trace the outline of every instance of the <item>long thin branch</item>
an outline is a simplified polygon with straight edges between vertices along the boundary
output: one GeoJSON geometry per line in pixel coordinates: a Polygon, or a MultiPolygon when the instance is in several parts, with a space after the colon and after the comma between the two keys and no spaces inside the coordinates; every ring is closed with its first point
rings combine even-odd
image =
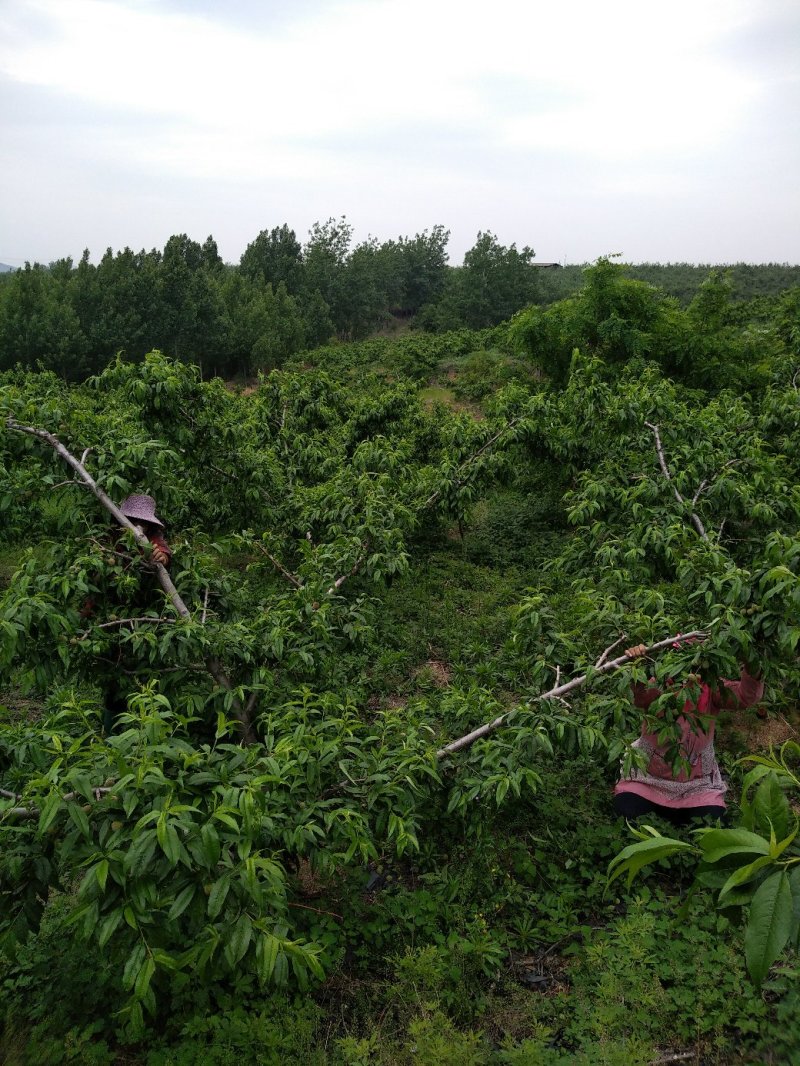
{"type": "MultiPolygon", "coordinates": [[[[658,426],[645,420],[645,424],[652,432],[655,439],[655,444],[661,470],[671,487],[677,502],[682,506],[686,506],[686,502],[677,487],[671,476],[666,460],[658,426]]],[[[694,510],[690,509],[690,518],[698,533],[704,541],[708,541],[709,539],[701,520],[694,510]]],[[[693,501],[693,504],[697,499],[699,495],[699,490],[693,501]]]]}
{"type": "MultiPolygon", "coordinates": [[[[6,424],[9,429],[31,435],[48,443],[92,491],[99,501],[121,526],[132,533],[138,546],[143,549],[149,546],[149,540],[120,510],[114,502],[96,482],[83,465],[54,435],[40,428],[21,424],[12,418],[6,418],[6,424]]],[[[180,617],[185,620],[191,619],[191,612],[181,597],[164,566],[156,562],[155,573],[162,588],[180,617]]],[[[232,706],[233,711],[242,728],[244,741],[251,744],[256,739],[251,723],[240,700],[234,696],[232,706]]],[[[230,693],[234,689],[219,660],[213,657],[206,661],[211,676],[230,693]]]]}
{"type": "Polygon", "coordinates": [[[118,619],[102,623],[96,623],[91,628],[84,631],[84,636],[96,629],[112,628],[132,623],[165,624],[174,624],[174,619],[170,617],[141,616],[132,618],[118,619]]]}
{"type": "MultiPolygon", "coordinates": [[[[476,452],[461,463],[456,472],[456,477],[455,486],[460,487],[464,479],[459,476],[464,471],[499,440],[501,436],[509,430],[521,420],[522,416],[518,416],[505,425],[476,452]]],[[[421,509],[423,510],[429,507],[441,496],[447,486],[443,486],[431,494],[423,504],[421,509]]]]}
{"type": "MultiPolygon", "coordinates": [[[[503,725],[511,712],[509,711],[441,748],[436,753],[437,760],[466,748],[481,738],[487,736],[503,725]]],[[[589,674],[582,674],[568,682],[558,685],[535,698],[539,701],[560,698],[565,694],[582,686],[588,680],[589,674]]],[[[646,648],[646,655],[672,646],[678,639],[683,640],[690,638],[701,640],[707,639],[707,633],[700,631],[693,631],[686,634],[680,634],[666,638],[646,648]]],[[[593,674],[609,672],[633,661],[627,655],[623,655],[593,668],[593,674]]]]}
{"type": "MultiPolygon", "coordinates": [[[[37,807],[15,807],[0,811],[0,816],[9,815],[21,819],[31,819],[39,816],[41,810],[37,807]]],[[[104,796],[114,791],[113,787],[95,787],[92,791],[95,801],[99,801],[104,796]]],[[[74,791],[63,795],[61,798],[63,802],[69,802],[78,798],[85,798],[79,793],[74,791]]],[[[0,789],[0,795],[13,799],[21,799],[19,795],[0,789]]]]}
{"type": "Polygon", "coordinates": [[[295,587],[299,589],[303,587],[303,583],[297,575],[291,572],[261,544],[259,542],[255,545],[262,554],[266,556],[276,570],[288,581],[295,587]]]}

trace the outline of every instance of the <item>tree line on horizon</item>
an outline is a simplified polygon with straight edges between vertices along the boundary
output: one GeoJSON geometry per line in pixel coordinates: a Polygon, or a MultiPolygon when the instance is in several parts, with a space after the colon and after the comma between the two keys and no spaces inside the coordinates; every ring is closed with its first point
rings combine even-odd
{"type": "MultiPolygon", "coordinates": [[[[212,235],[201,244],[184,234],[171,236],[162,251],[107,250],[95,266],[86,250],[76,265],[70,257],[47,265],[29,264],[0,278],[0,370],[20,366],[52,369],[67,380],[81,380],[103,369],[120,351],[130,361],[139,361],[155,348],[183,361],[197,363],[205,373],[232,376],[278,367],[290,356],[329,342],[358,340],[400,322],[437,333],[460,328],[481,329],[497,325],[529,305],[550,305],[575,293],[583,284],[584,266],[538,270],[533,248],[502,245],[491,231],[481,231],[459,267],[449,266],[447,248],[450,232],[439,224],[414,236],[381,242],[372,237],[354,244],[352,227],[344,217],[314,224],[304,245],[287,224],[261,231],[234,265],[224,263],[212,235]]],[[[737,297],[769,299],[800,280],[800,267],[738,265],[732,271],[737,297]]],[[[710,269],[689,264],[644,264],[628,269],[631,277],[657,285],[688,304],[710,269]]]]}

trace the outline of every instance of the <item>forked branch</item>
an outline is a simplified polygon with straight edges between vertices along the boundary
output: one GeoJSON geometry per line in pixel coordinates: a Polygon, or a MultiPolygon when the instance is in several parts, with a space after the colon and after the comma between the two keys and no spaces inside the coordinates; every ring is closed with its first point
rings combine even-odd
{"type": "MultiPolygon", "coordinates": [[[[666,460],[658,426],[645,420],[645,425],[651,430],[654,436],[656,449],[662,473],[670,485],[677,502],[682,506],[686,508],[686,502],[673,480],[666,460]]],[[[690,518],[698,533],[704,541],[708,541],[709,539],[701,519],[692,508],[701,493],[706,486],[705,480],[695,495],[689,510],[690,518]]]]}

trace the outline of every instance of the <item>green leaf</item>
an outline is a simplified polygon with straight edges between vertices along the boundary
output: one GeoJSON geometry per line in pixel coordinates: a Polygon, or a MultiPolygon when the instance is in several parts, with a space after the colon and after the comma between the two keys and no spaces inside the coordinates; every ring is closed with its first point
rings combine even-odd
{"type": "Polygon", "coordinates": [[[249,946],[252,934],[252,921],[246,913],[242,913],[239,917],[227,942],[224,951],[226,958],[232,969],[238,963],[245,954],[249,946]]]}
{"type": "Polygon", "coordinates": [[[790,939],[796,950],[800,939],[800,865],[795,865],[789,875],[789,881],[793,899],[793,907],[792,928],[790,934],[790,939]]]}
{"type": "Polygon", "coordinates": [[[286,984],[288,976],[288,964],[286,955],[281,948],[277,955],[273,971],[274,978],[274,982],[277,986],[282,987],[286,984]]]}
{"type": "Polygon", "coordinates": [[[727,896],[734,888],[747,882],[757,873],[762,869],[774,861],[771,855],[761,856],[752,862],[739,868],[732,873],[723,886],[718,897],[720,904],[724,903],[723,897],[727,896]]]}
{"type": "Polygon", "coordinates": [[[660,836],[655,836],[649,839],[628,846],[609,863],[607,882],[607,887],[618,877],[627,872],[629,887],[636,873],[645,866],[679,852],[692,849],[692,845],[684,841],[660,836]]]}
{"type": "Polygon", "coordinates": [[[71,801],[68,805],[68,812],[71,819],[86,840],[91,839],[91,834],[89,822],[87,815],[81,806],[76,803],[71,801]]]}
{"type": "Polygon", "coordinates": [[[257,959],[259,980],[263,984],[270,980],[274,970],[279,950],[279,940],[271,934],[265,933],[259,939],[257,943],[257,959]]]}
{"type": "Polygon", "coordinates": [[[754,803],[757,825],[763,832],[768,833],[771,825],[777,838],[782,839],[787,835],[790,817],[790,810],[788,800],[774,772],[769,772],[760,783],[755,794],[754,803]]]}
{"type": "Polygon", "coordinates": [[[707,831],[703,831],[698,841],[703,854],[703,859],[709,863],[714,863],[727,856],[737,853],[764,855],[769,853],[769,841],[757,834],[744,829],[714,829],[707,831]]]}
{"type": "Polygon", "coordinates": [[[119,925],[123,916],[123,910],[118,908],[113,911],[105,917],[98,927],[98,942],[100,947],[104,947],[119,925]]]}
{"type": "Polygon", "coordinates": [[[148,991],[152,977],[155,971],[155,963],[152,957],[148,956],[145,960],[138,973],[135,982],[134,989],[134,993],[137,999],[143,999],[148,991]]]}
{"type": "Polygon", "coordinates": [[[169,921],[175,920],[185,911],[192,901],[196,892],[197,886],[194,884],[190,884],[179,893],[169,910],[167,917],[169,921]]]}
{"type": "Polygon", "coordinates": [[[139,940],[133,948],[124,966],[122,982],[124,988],[131,989],[141,968],[145,958],[146,950],[144,943],[139,940]]]}
{"type": "Polygon", "coordinates": [[[180,856],[180,844],[177,832],[172,822],[159,820],[156,830],[159,845],[172,866],[176,865],[180,856]]]}
{"type": "Polygon", "coordinates": [[[224,905],[230,886],[230,874],[225,874],[214,883],[208,898],[208,904],[207,911],[210,918],[214,918],[218,916],[224,905]]]}
{"type": "Polygon", "coordinates": [[[209,822],[202,826],[201,831],[201,838],[204,854],[209,868],[216,866],[219,861],[221,850],[219,838],[215,827],[209,822]]]}
{"type": "Polygon", "coordinates": [[[45,832],[52,823],[60,807],[62,801],[59,793],[55,791],[50,793],[41,809],[38,826],[38,830],[40,834],[45,832]]]}
{"type": "Polygon", "coordinates": [[[157,844],[156,835],[151,831],[146,831],[135,837],[123,861],[123,867],[126,874],[134,877],[138,877],[147,870],[152,861],[157,844]]]}
{"type": "Polygon", "coordinates": [[[97,881],[101,891],[105,891],[106,882],[109,870],[109,864],[108,860],[104,859],[99,862],[95,868],[95,873],[97,881]]]}
{"type": "Polygon", "coordinates": [[[745,952],[748,971],[755,984],[760,986],[773,963],[787,942],[792,928],[793,898],[787,874],[782,871],[773,874],[760,886],[753,899],[745,932],[745,952]]]}

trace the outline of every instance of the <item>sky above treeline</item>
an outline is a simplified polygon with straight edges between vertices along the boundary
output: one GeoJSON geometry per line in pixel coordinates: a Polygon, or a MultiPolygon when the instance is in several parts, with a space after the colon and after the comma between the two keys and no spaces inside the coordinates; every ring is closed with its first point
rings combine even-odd
{"type": "Polygon", "coordinates": [[[627,261],[800,262],[800,3],[788,0],[446,0],[0,0],[0,135],[0,261],[14,266],[90,252],[95,262],[107,247],[161,248],[171,234],[186,233],[198,241],[213,233],[225,261],[235,262],[258,232],[287,222],[304,241],[313,222],[345,214],[358,239],[409,236],[441,223],[451,231],[450,258],[457,265],[480,231],[491,230],[503,244],[530,245],[540,261],[585,262],[618,251],[627,261]]]}

